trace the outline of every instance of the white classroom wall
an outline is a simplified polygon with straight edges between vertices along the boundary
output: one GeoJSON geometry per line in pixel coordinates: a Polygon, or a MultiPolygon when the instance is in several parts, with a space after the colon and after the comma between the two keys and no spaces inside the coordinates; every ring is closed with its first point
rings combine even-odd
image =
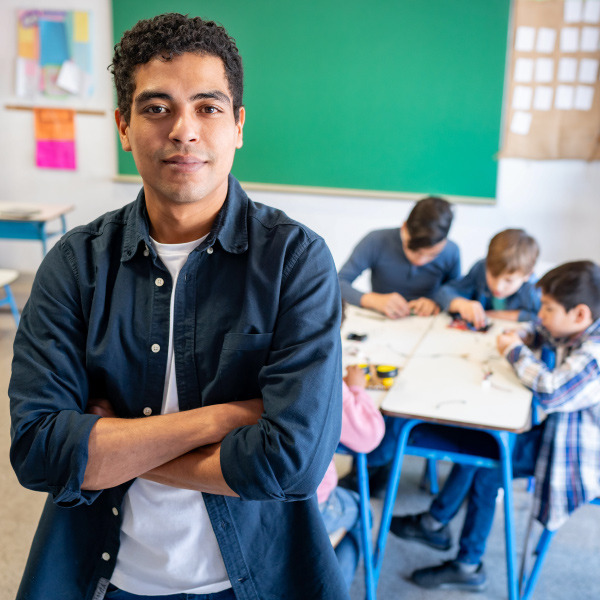
{"type": "MultiPolygon", "coordinates": [[[[112,182],[116,167],[116,140],[113,117],[114,109],[111,78],[106,69],[112,55],[111,0],[37,0],[33,2],[21,0],[3,0],[0,7],[0,59],[5,66],[0,75],[0,127],[4,140],[0,171],[0,201],[72,203],[76,209],[67,216],[69,227],[87,222],[103,212],[116,208],[134,199],[139,185],[112,182]],[[96,91],[91,99],[70,104],[76,107],[105,110],[104,117],[78,115],[76,119],[78,171],[71,172],[37,169],[34,165],[33,112],[5,110],[5,104],[25,103],[14,96],[14,61],[16,50],[15,11],[33,6],[37,8],[93,10],[95,29],[94,63],[96,68],[96,91]]],[[[495,232],[510,226],[524,227],[537,238],[542,247],[542,266],[580,258],[600,259],[600,162],[588,163],[581,161],[529,161],[512,159],[500,161],[496,204],[492,206],[457,204],[451,237],[461,245],[464,270],[485,253],[488,240],[495,232]]],[[[252,199],[282,208],[292,217],[308,225],[322,235],[329,245],[337,265],[341,266],[358,240],[372,229],[397,225],[404,220],[412,204],[404,201],[259,192],[251,192],[252,199]]],[[[33,272],[41,261],[41,247],[38,243],[0,240],[0,266],[33,272]]],[[[45,107],[61,103],[44,101],[45,107]]]]}

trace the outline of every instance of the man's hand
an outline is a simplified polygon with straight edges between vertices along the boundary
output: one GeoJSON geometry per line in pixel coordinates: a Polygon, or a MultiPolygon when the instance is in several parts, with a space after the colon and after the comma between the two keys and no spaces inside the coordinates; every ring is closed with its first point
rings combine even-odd
{"type": "Polygon", "coordinates": [[[85,412],[89,414],[93,414],[97,415],[101,417],[108,417],[113,418],[117,416],[110,401],[106,399],[98,398],[100,399],[89,399],[86,408],[85,412]]]}
{"type": "Polygon", "coordinates": [[[456,298],[452,300],[447,311],[459,313],[462,318],[467,322],[472,324],[476,329],[480,329],[486,325],[487,320],[486,313],[482,305],[478,301],[468,300],[464,298],[456,298]]]}
{"type": "Polygon", "coordinates": [[[362,368],[357,365],[351,365],[347,367],[347,374],[344,380],[349,387],[352,386],[359,387],[364,389],[366,386],[366,377],[364,372],[362,368]]]}
{"type": "Polygon", "coordinates": [[[440,312],[440,307],[432,300],[428,298],[422,297],[417,299],[413,300],[408,303],[410,310],[411,314],[415,314],[418,316],[431,316],[436,315],[440,312]]]}
{"type": "Polygon", "coordinates": [[[395,292],[389,294],[367,293],[362,295],[360,303],[362,307],[373,309],[383,314],[389,318],[394,319],[405,317],[410,314],[410,308],[408,303],[403,296],[395,292]]]}
{"type": "Polygon", "coordinates": [[[511,346],[515,344],[521,344],[524,342],[518,332],[513,330],[514,331],[506,331],[499,335],[498,336],[496,342],[498,350],[501,355],[504,355],[506,350],[511,346]]]}

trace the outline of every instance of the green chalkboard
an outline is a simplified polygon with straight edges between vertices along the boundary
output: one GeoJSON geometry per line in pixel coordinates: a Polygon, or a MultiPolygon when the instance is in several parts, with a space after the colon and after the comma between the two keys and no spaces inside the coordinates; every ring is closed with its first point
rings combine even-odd
{"type": "MultiPolygon", "coordinates": [[[[497,172],[495,155],[499,148],[502,100],[510,0],[323,0],[319,1],[255,0],[171,0],[115,0],[113,6],[115,41],[140,18],[149,18],[168,9],[221,22],[236,40],[244,61],[246,121],[243,147],[237,154],[232,172],[240,181],[374,191],[431,193],[494,198],[497,172]]],[[[137,175],[131,156],[119,150],[118,174],[137,175]]]]}

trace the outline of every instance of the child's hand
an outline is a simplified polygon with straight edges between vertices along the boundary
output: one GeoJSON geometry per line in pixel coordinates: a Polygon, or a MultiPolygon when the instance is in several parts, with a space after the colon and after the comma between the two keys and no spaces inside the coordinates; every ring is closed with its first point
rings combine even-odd
{"type": "Polygon", "coordinates": [[[496,341],[498,350],[501,355],[504,355],[506,349],[516,343],[521,344],[524,342],[518,332],[514,330],[511,331],[506,331],[499,335],[498,336],[496,341]]]}
{"type": "Polygon", "coordinates": [[[533,331],[530,331],[522,328],[520,329],[515,330],[525,345],[530,346],[533,342],[535,337],[533,331]]]}
{"type": "Polygon", "coordinates": [[[463,319],[468,323],[470,323],[477,329],[483,328],[487,322],[487,317],[482,305],[478,301],[468,300],[464,298],[456,298],[450,303],[449,312],[458,312],[463,319]]]}
{"type": "Polygon", "coordinates": [[[383,314],[389,318],[394,319],[405,317],[410,314],[410,310],[409,305],[405,298],[398,293],[394,292],[389,294],[367,293],[361,297],[361,306],[373,309],[383,314]]]}
{"type": "Polygon", "coordinates": [[[365,374],[362,368],[357,365],[351,365],[347,367],[347,374],[344,380],[349,387],[354,386],[359,387],[364,389],[367,383],[365,374]]]}
{"type": "Polygon", "coordinates": [[[408,305],[411,311],[411,314],[415,314],[419,316],[428,316],[437,315],[440,309],[438,305],[432,300],[428,298],[423,297],[416,299],[409,302],[408,305]]]}

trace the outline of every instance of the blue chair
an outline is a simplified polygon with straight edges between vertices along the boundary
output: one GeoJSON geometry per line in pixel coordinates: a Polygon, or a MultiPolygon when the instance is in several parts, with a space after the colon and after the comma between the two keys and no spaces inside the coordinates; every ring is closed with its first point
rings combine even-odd
{"type": "Polygon", "coordinates": [[[18,327],[20,319],[20,314],[15,301],[10,285],[13,282],[18,278],[19,274],[16,270],[0,269],[0,285],[4,290],[5,294],[5,298],[0,299],[0,306],[9,305],[11,311],[16,324],[18,327]]]}
{"type": "MultiPolygon", "coordinates": [[[[546,557],[550,543],[557,531],[551,531],[546,528],[544,528],[537,543],[536,548],[533,554],[537,557],[531,570],[528,574],[526,567],[527,553],[527,542],[529,538],[529,531],[526,539],[526,543],[521,566],[520,583],[521,600],[529,600],[539,579],[541,568],[546,557]]],[[[600,498],[596,498],[589,503],[600,506],[600,498]]],[[[533,518],[533,514],[528,528],[531,529],[533,518]]]]}
{"type": "Polygon", "coordinates": [[[336,453],[349,455],[353,457],[356,464],[358,479],[359,496],[360,532],[361,546],[364,564],[366,596],[366,600],[375,600],[376,598],[373,559],[373,550],[372,529],[370,505],[370,495],[367,464],[367,455],[363,453],[356,453],[340,443],[337,448],[336,453]]]}

